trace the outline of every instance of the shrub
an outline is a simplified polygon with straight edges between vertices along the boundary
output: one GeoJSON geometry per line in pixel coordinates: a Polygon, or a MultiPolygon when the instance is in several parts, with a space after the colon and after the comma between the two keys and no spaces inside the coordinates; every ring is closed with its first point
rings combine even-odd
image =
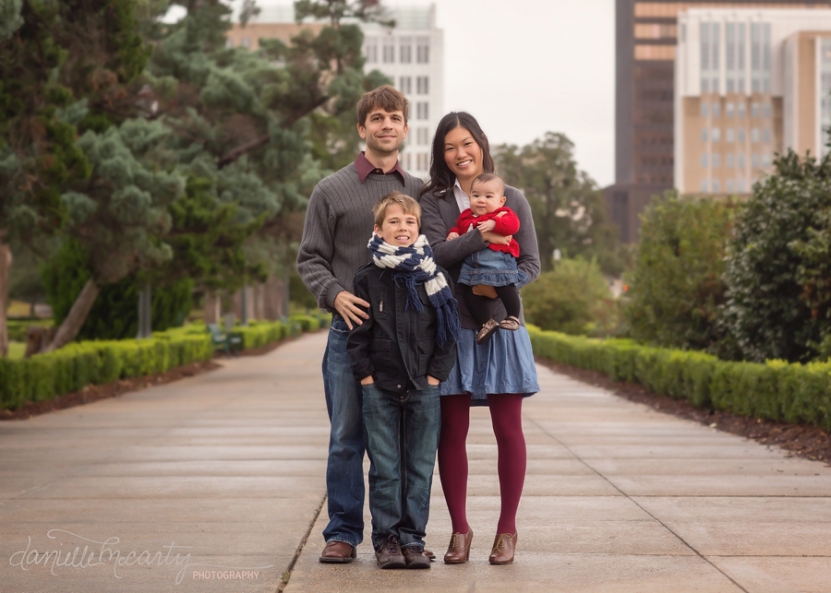
{"type": "Polygon", "coordinates": [[[725,296],[726,286],[722,278],[725,268],[725,251],[731,222],[736,208],[734,204],[707,199],[680,199],[669,192],[664,198],[656,197],[643,214],[634,272],[630,275],[625,314],[631,337],[639,341],[666,347],[705,350],[719,342],[723,336],[717,322],[725,296]]]}
{"type": "Polygon", "coordinates": [[[639,383],[656,393],[686,400],[701,408],[708,407],[741,415],[815,425],[831,431],[831,363],[815,362],[805,365],[775,359],[764,363],[724,361],[704,352],[676,350],[639,345],[629,340],[607,339],[603,340],[546,331],[530,326],[529,331],[535,355],[580,368],[602,372],[613,380],[639,383]]]}
{"type": "MultiPolygon", "coordinates": [[[[734,337],[741,357],[759,362],[770,358],[804,362],[816,356],[818,344],[831,328],[831,320],[811,306],[811,291],[817,287],[808,268],[817,264],[808,245],[817,237],[810,231],[827,227],[827,213],[831,206],[831,157],[827,156],[819,162],[812,158],[801,159],[790,151],[775,160],[776,173],[755,184],[752,196],[737,219],[733,238],[729,244],[729,260],[725,276],[728,288],[723,318],[725,326],[734,337]]],[[[825,251],[820,259],[827,262],[828,255],[825,251]]]]}
{"type": "Polygon", "coordinates": [[[536,281],[522,289],[523,305],[524,313],[528,321],[548,330],[580,335],[589,333],[599,328],[601,332],[614,324],[614,306],[607,282],[595,260],[578,259],[562,259],[552,271],[543,273],[536,281]]]}

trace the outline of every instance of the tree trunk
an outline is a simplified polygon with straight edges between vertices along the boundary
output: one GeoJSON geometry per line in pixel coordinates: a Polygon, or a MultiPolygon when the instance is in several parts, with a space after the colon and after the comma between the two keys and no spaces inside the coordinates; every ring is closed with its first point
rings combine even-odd
{"type": "Polygon", "coordinates": [[[69,313],[57,331],[52,341],[43,352],[50,352],[62,347],[75,339],[83,325],[100,291],[100,289],[91,278],[87,282],[81,292],[76,299],[69,313]]]}
{"type": "Polygon", "coordinates": [[[283,313],[283,290],[282,281],[275,276],[270,276],[264,287],[264,318],[270,321],[275,321],[280,319],[283,313]]]}
{"type": "Polygon", "coordinates": [[[221,299],[216,293],[205,293],[204,312],[204,321],[206,325],[211,324],[219,324],[221,319],[221,299]]]}
{"type": "Polygon", "coordinates": [[[12,254],[10,245],[4,242],[5,236],[5,230],[0,237],[0,357],[6,357],[8,353],[7,311],[9,303],[8,299],[9,285],[9,275],[12,262],[12,254]]]}

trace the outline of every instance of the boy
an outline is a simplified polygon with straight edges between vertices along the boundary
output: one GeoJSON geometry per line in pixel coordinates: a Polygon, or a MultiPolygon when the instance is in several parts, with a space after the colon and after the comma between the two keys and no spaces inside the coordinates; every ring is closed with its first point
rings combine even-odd
{"type": "Polygon", "coordinates": [[[355,275],[353,294],[369,303],[368,319],[353,329],[346,342],[354,377],[362,384],[363,417],[371,466],[369,473],[369,503],[372,519],[372,541],[380,568],[430,568],[430,562],[423,552],[440,421],[439,383],[447,378],[455,362],[455,342],[459,332],[459,317],[447,274],[436,266],[426,237],[419,235],[421,208],[412,197],[393,191],[373,207],[374,234],[368,246],[374,261],[359,268],[355,275]]]}

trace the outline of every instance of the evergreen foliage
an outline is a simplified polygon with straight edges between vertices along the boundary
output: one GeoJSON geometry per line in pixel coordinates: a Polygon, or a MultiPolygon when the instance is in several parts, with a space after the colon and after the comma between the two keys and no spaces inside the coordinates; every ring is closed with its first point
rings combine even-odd
{"type": "Polygon", "coordinates": [[[660,346],[685,349],[717,349],[724,336],[718,320],[725,297],[726,287],[723,277],[726,266],[725,256],[735,204],[707,199],[680,199],[670,192],[665,197],[656,197],[642,216],[642,223],[634,270],[629,279],[628,302],[625,311],[631,335],[636,340],[660,346]]]}
{"type": "Polygon", "coordinates": [[[756,184],[752,195],[737,218],[733,238],[729,244],[726,274],[727,292],[723,318],[725,326],[735,340],[739,355],[747,360],[760,362],[771,359],[804,362],[816,357],[818,345],[831,328],[827,311],[828,299],[822,275],[827,267],[828,252],[823,244],[827,239],[829,210],[831,206],[831,156],[818,161],[812,157],[801,158],[791,150],[775,159],[775,173],[756,184]]]}

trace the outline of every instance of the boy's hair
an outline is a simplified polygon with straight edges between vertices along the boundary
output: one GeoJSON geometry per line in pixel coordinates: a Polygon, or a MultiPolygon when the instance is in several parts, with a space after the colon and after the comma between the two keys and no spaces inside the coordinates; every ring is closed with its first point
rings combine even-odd
{"type": "Polygon", "coordinates": [[[364,94],[356,106],[357,123],[363,127],[366,127],[366,119],[370,113],[375,109],[382,109],[388,112],[402,111],[405,125],[408,120],[408,109],[409,103],[406,97],[400,91],[389,85],[384,85],[364,94]]]}
{"type": "Polygon", "coordinates": [[[373,208],[374,223],[376,227],[381,227],[384,221],[387,207],[393,204],[397,204],[401,206],[404,214],[415,215],[420,229],[421,223],[421,209],[419,203],[412,197],[401,193],[397,191],[393,192],[382,198],[373,208]]]}
{"type": "Polygon", "coordinates": [[[489,172],[485,172],[475,178],[471,184],[471,192],[476,183],[486,183],[494,180],[498,181],[501,188],[501,194],[504,195],[506,186],[503,179],[497,175],[489,172]]]}

